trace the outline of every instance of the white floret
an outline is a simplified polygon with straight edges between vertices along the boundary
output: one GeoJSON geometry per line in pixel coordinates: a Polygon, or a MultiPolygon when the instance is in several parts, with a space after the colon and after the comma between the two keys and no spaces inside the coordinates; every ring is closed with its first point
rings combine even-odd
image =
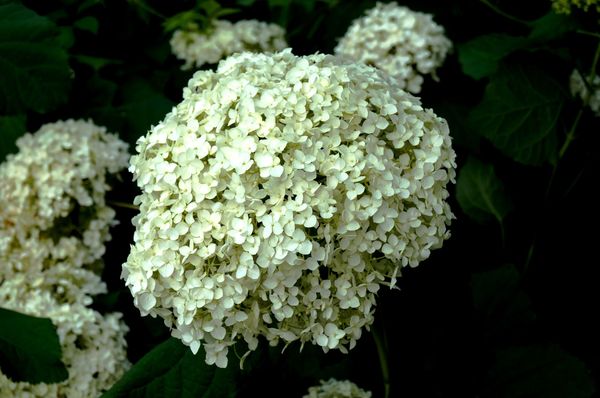
{"type": "Polygon", "coordinates": [[[405,90],[415,94],[420,93],[422,84],[426,75],[431,75],[436,80],[436,69],[442,65],[447,55],[452,50],[452,42],[444,35],[444,28],[434,22],[432,15],[414,11],[394,2],[388,3],[379,3],[362,17],[355,20],[335,48],[335,54],[372,65],[385,71],[397,79],[400,87],[405,90]]]}
{"type": "Polygon", "coordinates": [[[204,345],[207,363],[226,366],[228,348],[241,338],[254,350],[261,335],[271,343],[301,341],[345,352],[354,347],[363,330],[373,322],[377,293],[382,285],[393,286],[402,266],[416,266],[449,237],[448,225],[453,217],[448,204],[446,185],[455,178],[455,156],[446,122],[421,106],[418,99],[400,89],[398,82],[377,69],[327,55],[296,56],[288,50],[272,55],[244,53],[221,62],[217,71],[199,71],[190,81],[180,104],[139,141],[129,168],[142,192],[136,200],[141,212],[132,220],[136,228],[133,247],[121,274],[142,314],[162,317],[173,333],[195,352],[204,345]]]}
{"type": "Polygon", "coordinates": [[[85,121],[68,120],[44,125],[35,134],[26,134],[17,141],[19,152],[9,156],[0,166],[0,263],[0,283],[17,274],[25,274],[30,282],[38,288],[51,288],[66,302],[79,302],[90,304],[92,295],[104,292],[105,287],[97,274],[100,259],[105,252],[105,244],[110,238],[109,228],[116,224],[115,211],[106,205],[105,196],[109,188],[108,177],[127,167],[128,160],[127,145],[104,128],[85,121]]]}
{"type": "Polygon", "coordinates": [[[352,382],[348,380],[339,381],[335,379],[331,379],[327,381],[321,381],[321,385],[310,387],[307,394],[302,398],[371,398],[372,393],[362,389],[352,382]]]}
{"type": "Polygon", "coordinates": [[[173,54],[178,58],[185,61],[183,69],[198,68],[206,64],[214,64],[230,55],[240,52],[248,51],[255,52],[273,52],[285,49],[287,45],[285,38],[285,30],[276,24],[253,20],[244,20],[233,23],[225,20],[216,20],[208,32],[200,33],[192,29],[175,31],[170,43],[173,54]]]}
{"type": "Polygon", "coordinates": [[[571,93],[574,97],[578,97],[593,111],[596,116],[600,116],[600,76],[595,75],[592,81],[588,81],[587,86],[579,71],[575,70],[571,73],[570,84],[571,93]]]}

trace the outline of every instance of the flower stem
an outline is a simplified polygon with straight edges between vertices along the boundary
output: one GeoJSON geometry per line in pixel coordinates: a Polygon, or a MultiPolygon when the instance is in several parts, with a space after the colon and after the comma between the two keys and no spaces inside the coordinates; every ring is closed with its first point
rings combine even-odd
{"type": "Polygon", "coordinates": [[[583,108],[584,107],[580,108],[572,125],[568,132],[564,142],[560,149],[559,154],[559,160],[563,158],[567,150],[575,137],[575,133],[577,129],[578,125],[583,113],[583,108]]]}
{"type": "Polygon", "coordinates": [[[153,8],[147,4],[146,4],[144,0],[130,0],[130,2],[136,6],[161,19],[165,20],[168,18],[167,17],[153,8]]]}
{"type": "MultiPolygon", "coordinates": [[[[559,160],[563,158],[567,150],[572,142],[575,138],[577,128],[583,113],[583,109],[588,103],[591,95],[591,91],[592,90],[588,89],[588,94],[584,100],[584,107],[580,108],[572,125],[568,132],[564,142],[560,149],[559,154],[559,160]]],[[[587,81],[592,83],[596,74],[596,70],[600,57],[600,41],[597,45],[592,64],[589,75],[587,81]]]]}
{"type": "Polygon", "coordinates": [[[117,201],[108,201],[106,202],[109,206],[110,205],[117,207],[130,209],[135,210],[139,210],[139,207],[135,205],[129,203],[117,201]]]}
{"type": "Polygon", "coordinates": [[[528,21],[518,18],[512,15],[507,13],[499,8],[488,0],[480,0],[481,2],[497,14],[515,22],[521,24],[528,25],[529,23],[528,21]]]}
{"type": "Polygon", "coordinates": [[[600,38],[600,33],[593,32],[582,30],[577,30],[576,33],[580,34],[594,37],[599,38],[600,38]]]}
{"type": "Polygon", "coordinates": [[[390,398],[390,381],[388,364],[384,340],[375,326],[374,326],[372,330],[372,335],[377,349],[381,370],[384,387],[384,398],[390,398]]]}
{"type": "MultiPolygon", "coordinates": [[[[560,161],[564,156],[570,145],[574,141],[577,129],[585,107],[588,103],[592,91],[588,88],[589,94],[584,98],[583,105],[578,111],[575,118],[559,151],[557,160],[553,167],[552,173],[545,193],[543,209],[545,210],[548,203],[550,194],[552,190],[560,161]]],[[[534,256],[536,243],[539,232],[537,228],[534,233],[533,240],[529,249],[522,273],[527,274],[530,265],[534,256]]],[[[595,76],[598,63],[600,59],[600,40],[597,45],[589,75],[588,81],[592,82],[595,76]]]]}

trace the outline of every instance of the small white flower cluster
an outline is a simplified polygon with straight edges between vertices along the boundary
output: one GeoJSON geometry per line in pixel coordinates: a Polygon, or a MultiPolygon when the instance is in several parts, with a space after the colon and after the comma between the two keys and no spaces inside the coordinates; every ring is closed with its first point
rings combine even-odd
{"type": "Polygon", "coordinates": [[[347,32],[340,40],[334,51],[338,55],[343,56],[375,66],[387,72],[398,80],[398,84],[403,89],[416,94],[421,91],[421,86],[424,80],[423,75],[431,74],[436,79],[436,69],[442,65],[447,55],[452,50],[452,43],[444,34],[444,28],[433,21],[432,15],[413,11],[394,2],[389,3],[379,3],[364,16],[355,20],[347,32]]]}
{"type": "Polygon", "coordinates": [[[91,303],[90,295],[101,293],[105,289],[96,273],[99,261],[105,251],[104,243],[110,239],[109,228],[116,223],[114,210],[105,204],[105,194],[110,187],[107,183],[108,176],[126,168],[128,162],[127,145],[116,137],[90,122],[69,120],[44,125],[34,134],[26,134],[17,141],[19,152],[8,157],[0,166],[0,251],[0,283],[14,274],[21,273],[27,275],[29,282],[41,288],[53,288],[64,302],[80,302],[86,305],[91,303]]]}
{"type": "Polygon", "coordinates": [[[361,389],[355,384],[347,380],[343,381],[339,381],[335,379],[331,379],[327,381],[321,381],[321,385],[310,387],[307,394],[302,398],[371,398],[372,393],[361,389]]]}
{"type": "Polygon", "coordinates": [[[401,89],[387,74],[364,64],[349,63],[331,55],[294,56],[289,49],[272,55],[243,53],[221,62],[217,71],[197,71],[184,91],[183,101],[144,137],[140,138],[129,168],[143,193],[135,199],[141,211],[134,219],[135,243],[121,273],[143,315],[161,316],[169,328],[195,353],[203,342],[208,363],[226,367],[228,347],[243,338],[253,351],[260,335],[273,344],[298,340],[345,352],[356,344],[364,327],[371,325],[380,284],[394,285],[400,266],[416,266],[449,236],[447,226],[453,217],[448,204],[446,185],[455,178],[455,158],[446,122],[421,106],[419,100],[401,89]]]}
{"type": "Polygon", "coordinates": [[[285,37],[285,30],[278,25],[255,20],[244,20],[233,23],[225,20],[216,20],[208,33],[199,33],[193,30],[177,30],[170,41],[172,52],[176,57],[185,61],[183,69],[198,68],[206,64],[214,64],[232,54],[245,51],[258,52],[276,52],[284,49],[288,46],[285,37]]]}
{"type": "Polygon", "coordinates": [[[128,162],[127,145],[105,129],[90,122],[67,120],[42,126],[38,132],[21,137],[17,142],[19,153],[9,156],[0,168],[0,306],[30,315],[50,318],[57,328],[63,352],[63,360],[69,371],[69,379],[63,383],[43,384],[15,383],[0,373],[0,396],[67,397],[82,397],[97,396],[118,379],[129,365],[126,359],[124,335],[128,327],[120,320],[121,314],[103,315],[87,307],[92,303],[92,295],[106,292],[106,287],[98,274],[102,267],[101,258],[105,251],[104,243],[110,239],[109,228],[116,223],[114,210],[105,204],[105,193],[109,190],[108,177],[127,167],[128,162]]]}
{"type": "Polygon", "coordinates": [[[571,94],[574,96],[579,96],[589,107],[595,114],[596,116],[600,116],[600,76],[596,74],[592,82],[588,82],[590,87],[594,91],[590,93],[590,91],[579,71],[575,70],[571,73],[570,84],[571,94]]]}
{"type": "Polygon", "coordinates": [[[68,379],[60,383],[48,384],[43,383],[33,384],[22,382],[14,382],[0,372],[0,398],[24,397],[57,398],[81,398],[98,397],[121,377],[129,366],[125,351],[126,344],[124,336],[128,329],[121,319],[121,314],[115,313],[104,316],[80,303],[64,304],[59,303],[50,292],[32,288],[25,280],[25,275],[18,276],[0,285],[0,301],[2,307],[34,316],[50,318],[56,327],[62,350],[62,360],[69,372],[68,379]]]}

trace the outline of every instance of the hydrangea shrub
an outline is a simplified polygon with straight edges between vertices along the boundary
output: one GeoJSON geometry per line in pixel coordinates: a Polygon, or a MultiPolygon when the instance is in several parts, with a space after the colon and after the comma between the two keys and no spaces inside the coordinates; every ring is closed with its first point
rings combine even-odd
{"type": "Polygon", "coordinates": [[[162,317],[174,335],[196,352],[203,343],[210,364],[226,367],[228,348],[241,338],[254,350],[261,335],[273,344],[298,340],[345,352],[356,344],[364,328],[372,324],[377,293],[381,285],[393,286],[402,266],[416,266],[449,236],[447,227],[453,217],[447,202],[447,184],[455,179],[455,158],[446,122],[422,106],[419,100],[403,91],[396,80],[374,68],[326,55],[297,57],[288,50],[272,55],[244,53],[224,60],[216,71],[198,71],[184,91],[184,100],[139,142],[129,168],[143,193],[134,202],[140,205],[140,214],[134,218],[136,240],[121,274],[142,314],[162,317]]]}

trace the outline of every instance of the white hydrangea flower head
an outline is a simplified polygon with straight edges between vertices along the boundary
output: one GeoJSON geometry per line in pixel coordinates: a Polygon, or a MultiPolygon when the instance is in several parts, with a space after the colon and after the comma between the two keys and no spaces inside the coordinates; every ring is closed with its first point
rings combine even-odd
{"type": "Polygon", "coordinates": [[[425,74],[430,75],[436,80],[436,69],[442,65],[447,55],[452,50],[452,42],[445,36],[443,27],[435,23],[431,14],[413,11],[406,7],[400,6],[395,2],[389,3],[378,3],[362,17],[355,20],[335,48],[335,54],[372,65],[385,71],[397,79],[400,88],[415,94],[420,93],[425,74]]]}
{"type": "Polygon", "coordinates": [[[447,203],[446,185],[455,178],[455,158],[446,122],[421,106],[418,99],[400,89],[397,81],[378,69],[328,55],[294,56],[289,49],[276,54],[238,54],[220,63],[217,71],[198,71],[184,90],[183,99],[147,136],[140,138],[129,168],[143,193],[135,199],[141,211],[133,220],[136,230],[132,248],[122,274],[142,315],[161,316],[174,335],[196,352],[203,343],[208,363],[226,367],[228,347],[243,338],[252,351],[257,345],[257,337],[263,336],[271,343],[300,341],[346,352],[355,345],[364,328],[372,324],[377,292],[382,284],[394,285],[400,266],[416,266],[449,236],[448,226],[453,216],[447,203]]]}
{"type": "Polygon", "coordinates": [[[103,292],[105,288],[96,272],[105,249],[105,242],[110,239],[109,228],[116,223],[114,210],[105,204],[105,195],[110,188],[107,182],[108,177],[127,167],[128,162],[127,145],[105,129],[86,121],[67,120],[42,126],[36,133],[23,136],[17,142],[19,152],[10,156],[0,166],[0,251],[0,283],[17,273],[26,273],[28,281],[39,287],[51,287],[67,301],[73,302],[83,300],[89,305],[91,295],[103,292]]]}
{"type": "Polygon", "coordinates": [[[580,72],[574,70],[571,75],[570,80],[570,84],[571,94],[575,97],[580,97],[583,102],[586,103],[596,116],[600,116],[600,76],[595,74],[593,81],[588,82],[587,86],[580,72]]]}
{"type": "Polygon", "coordinates": [[[121,319],[122,315],[118,313],[103,315],[79,303],[60,304],[49,291],[30,289],[22,274],[8,281],[0,284],[0,300],[2,307],[34,316],[49,318],[56,327],[62,350],[62,359],[69,372],[68,379],[60,383],[46,384],[31,384],[24,382],[15,382],[0,372],[0,398],[18,397],[63,398],[82,398],[97,397],[107,390],[123,375],[130,365],[126,357],[126,347],[125,334],[129,330],[121,319]]]}
{"type": "Polygon", "coordinates": [[[185,61],[183,69],[199,68],[205,64],[214,64],[232,54],[245,51],[258,52],[276,52],[284,49],[288,46],[285,37],[285,30],[278,25],[255,20],[243,20],[233,23],[226,20],[216,20],[208,33],[199,33],[193,29],[175,31],[170,43],[173,54],[178,58],[185,61]]]}
{"type": "Polygon", "coordinates": [[[362,389],[352,382],[347,380],[341,381],[335,379],[331,379],[327,381],[321,381],[321,385],[310,387],[307,394],[302,398],[371,398],[372,393],[362,389]]]}

